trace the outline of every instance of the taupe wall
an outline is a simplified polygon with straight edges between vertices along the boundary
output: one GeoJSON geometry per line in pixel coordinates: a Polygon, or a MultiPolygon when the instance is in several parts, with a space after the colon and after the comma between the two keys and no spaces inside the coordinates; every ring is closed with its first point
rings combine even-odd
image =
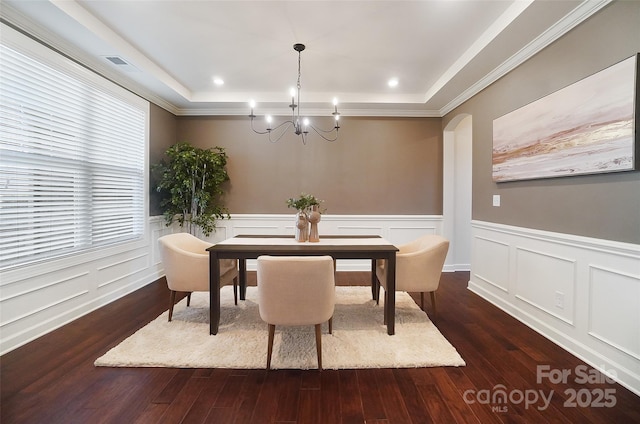
{"type": "MultiPolygon", "coordinates": [[[[150,108],[149,152],[149,163],[152,164],[162,161],[164,151],[170,146],[176,143],[177,135],[177,120],[175,116],[169,112],[151,103],[150,108]]],[[[159,201],[155,191],[152,186],[154,181],[150,179],[150,193],[149,216],[160,215],[159,201]]]]}
{"type": "Polygon", "coordinates": [[[609,66],[640,51],[640,1],[623,1],[613,3],[510,73],[444,117],[444,125],[459,114],[470,113],[473,117],[473,219],[631,243],[640,243],[640,172],[583,176],[495,184],[491,178],[492,123],[494,119],[609,66]],[[492,207],[492,194],[501,194],[501,207],[492,207]]]}
{"type": "MultiPolygon", "coordinates": [[[[177,117],[177,141],[186,141],[199,147],[221,146],[225,148],[229,158],[227,169],[231,178],[225,203],[231,213],[290,213],[285,204],[286,199],[304,192],[313,194],[324,201],[327,214],[442,214],[442,134],[440,118],[374,118],[342,117],[339,141],[329,143],[311,134],[307,144],[303,146],[297,137],[285,137],[277,143],[270,143],[266,136],[256,135],[250,130],[248,117],[177,117]]],[[[321,128],[332,127],[331,119],[315,118],[321,128]]]]}

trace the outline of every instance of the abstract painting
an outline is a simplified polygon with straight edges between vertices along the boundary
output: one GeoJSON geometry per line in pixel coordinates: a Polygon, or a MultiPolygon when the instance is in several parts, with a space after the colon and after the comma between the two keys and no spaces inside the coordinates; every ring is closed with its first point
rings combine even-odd
{"type": "Polygon", "coordinates": [[[493,180],[497,182],[637,170],[640,162],[635,136],[637,121],[637,112],[635,105],[637,97],[636,82],[638,63],[638,54],[558,91],[498,118],[493,121],[493,150],[492,154],[493,180]]]}

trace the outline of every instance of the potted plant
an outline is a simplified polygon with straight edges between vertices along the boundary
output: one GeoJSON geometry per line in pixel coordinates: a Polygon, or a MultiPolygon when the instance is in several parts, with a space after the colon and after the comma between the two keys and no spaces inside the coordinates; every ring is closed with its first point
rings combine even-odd
{"type": "Polygon", "coordinates": [[[312,195],[303,193],[297,198],[289,198],[286,203],[289,208],[293,208],[297,210],[296,221],[296,240],[300,242],[308,241],[313,242],[319,242],[319,237],[317,224],[320,220],[320,216],[319,205],[323,202],[312,195]]]}
{"type": "Polygon", "coordinates": [[[167,227],[177,221],[181,227],[186,226],[188,232],[195,235],[199,228],[205,236],[209,236],[216,226],[216,219],[229,218],[228,210],[223,206],[221,198],[224,192],[222,185],[230,179],[225,168],[227,161],[227,156],[224,149],[220,147],[205,149],[194,147],[185,142],[179,142],[168,148],[165,153],[167,158],[152,168],[157,177],[156,189],[162,197],[160,204],[167,227]]]}
{"type": "Polygon", "coordinates": [[[319,206],[322,201],[318,199],[314,196],[309,194],[302,193],[298,198],[289,198],[286,203],[289,208],[293,208],[301,212],[308,213],[313,205],[319,206]]]}

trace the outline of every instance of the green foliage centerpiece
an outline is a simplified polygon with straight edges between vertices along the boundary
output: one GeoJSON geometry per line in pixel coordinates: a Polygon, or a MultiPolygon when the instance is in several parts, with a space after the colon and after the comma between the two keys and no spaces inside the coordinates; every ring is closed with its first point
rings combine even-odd
{"type": "Polygon", "coordinates": [[[227,161],[227,156],[224,149],[220,147],[205,149],[194,147],[185,142],[180,142],[168,148],[165,154],[167,159],[153,166],[153,171],[158,174],[156,190],[162,195],[161,206],[167,227],[177,221],[181,227],[186,226],[190,233],[195,235],[198,227],[206,237],[216,228],[215,219],[229,218],[228,210],[223,206],[221,197],[224,192],[222,184],[230,180],[225,168],[227,161]]]}
{"type": "Polygon", "coordinates": [[[311,242],[319,242],[319,237],[317,224],[320,220],[320,216],[319,205],[323,202],[312,195],[303,193],[297,198],[289,198],[286,202],[288,207],[296,209],[298,211],[296,217],[296,240],[300,242],[308,241],[311,242]]]}

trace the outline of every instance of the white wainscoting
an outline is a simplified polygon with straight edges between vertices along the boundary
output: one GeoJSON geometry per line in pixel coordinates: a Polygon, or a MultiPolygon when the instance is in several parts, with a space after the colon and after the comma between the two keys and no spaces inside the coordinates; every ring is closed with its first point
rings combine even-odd
{"type": "MultiPolygon", "coordinates": [[[[156,280],[164,275],[156,241],[160,236],[180,230],[178,226],[166,227],[161,217],[151,217],[148,221],[146,237],[138,241],[4,271],[0,277],[0,356],[26,343],[144,286],[156,280]]],[[[404,243],[423,234],[441,234],[442,216],[354,216],[324,215],[319,225],[321,235],[326,234],[371,234],[380,235],[395,244],[404,243]]],[[[294,214],[281,215],[235,215],[229,220],[218,221],[218,230],[209,238],[213,243],[238,234],[293,234],[294,214]]],[[[370,263],[366,261],[337,261],[340,270],[370,270],[370,263]]],[[[249,260],[248,268],[255,267],[249,260]]]]}
{"type": "MultiPolygon", "coordinates": [[[[319,224],[320,238],[324,235],[380,235],[395,245],[404,244],[426,234],[442,234],[443,219],[441,215],[330,215],[324,214],[319,224]]],[[[217,221],[217,232],[206,239],[214,243],[237,235],[269,235],[294,234],[295,218],[293,214],[234,214],[230,219],[217,221]]],[[[371,267],[370,261],[364,260],[338,260],[337,265],[337,271],[370,271],[371,267]]],[[[246,269],[255,270],[255,261],[248,260],[246,269]]]]}
{"type": "Polygon", "coordinates": [[[602,371],[613,372],[621,384],[640,395],[640,245],[630,244],[549,232],[485,222],[472,221],[472,263],[469,289],[507,312],[586,362],[602,371]]]}
{"type": "Polygon", "coordinates": [[[172,232],[172,228],[166,228],[159,217],[149,218],[145,239],[137,241],[105,248],[21,267],[3,272],[0,279],[0,355],[8,352],[24,344],[150,283],[164,275],[160,261],[156,241],[161,235],[172,232]]]}

